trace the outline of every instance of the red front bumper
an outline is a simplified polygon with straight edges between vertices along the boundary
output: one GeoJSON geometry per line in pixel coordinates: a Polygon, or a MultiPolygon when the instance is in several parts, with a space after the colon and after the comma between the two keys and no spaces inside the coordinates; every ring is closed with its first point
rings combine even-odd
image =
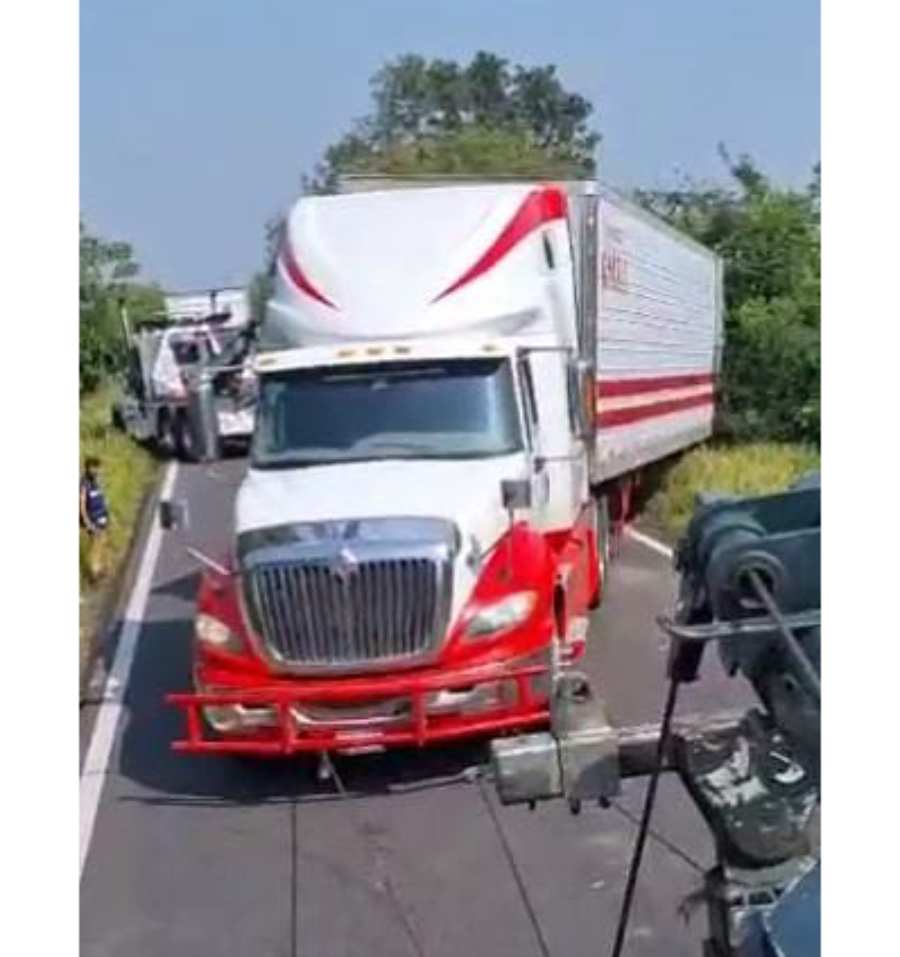
{"type": "Polygon", "coordinates": [[[226,691],[168,694],[166,701],[186,711],[187,737],[171,744],[175,751],[198,753],[230,753],[279,756],[307,752],[372,750],[393,747],[416,746],[540,727],[549,723],[548,698],[542,686],[539,691],[534,684],[545,685],[549,668],[541,664],[514,667],[495,665],[444,675],[395,676],[327,682],[322,681],[226,691]],[[340,721],[316,721],[314,725],[299,722],[291,709],[303,705],[348,706],[392,699],[409,700],[408,714],[385,727],[348,727],[340,721]],[[230,705],[273,709],[276,726],[206,736],[201,708],[230,705]],[[453,692],[480,686],[496,686],[502,690],[501,700],[483,710],[430,713],[429,702],[437,692],[453,692]]]}

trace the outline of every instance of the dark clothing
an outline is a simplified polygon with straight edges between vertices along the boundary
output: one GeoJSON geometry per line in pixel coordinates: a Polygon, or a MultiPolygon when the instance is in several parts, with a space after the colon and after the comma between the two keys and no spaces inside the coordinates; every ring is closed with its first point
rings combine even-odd
{"type": "Polygon", "coordinates": [[[97,479],[89,476],[83,476],[81,484],[81,488],[85,495],[85,510],[91,525],[96,529],[105,529],[109,521],[107,504],[104,493],[97,479]]]}

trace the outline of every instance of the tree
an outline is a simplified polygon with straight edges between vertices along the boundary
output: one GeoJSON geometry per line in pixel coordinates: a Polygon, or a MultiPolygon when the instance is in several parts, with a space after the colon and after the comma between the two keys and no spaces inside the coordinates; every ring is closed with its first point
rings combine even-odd
{"type": "Polygon", "coordinates": [[[494,173],[504,172],[516,175],[587,176],[595,170],[594,154],[601,137],[587,125],[594,108],[585,97],[564,90],[553,65],[535,67],[513,66],[495,54],[480,51],[466,67],[450,60],[428,60],[410,53],[386,64],[370,80],[374,110],[336,143],[328,147],[312,179],[304,180],[308,192],[334,192],[340,173],[411,173],[415,172],[494,173]]]}
{"type": "Polygon", "coordinates": [[[120,302],[126,303],[133,321],[163,310],[163,296],[157,286],[133,282],[139,271],[130,244],[123,242],[109,242],[90,234],[82,220],[80,224],[79,289],[80,324],[79,361],[80,392],[92,391],[108,376],[122,368],[124,361],[124,344],[118,312],[120,302]]]}
{"type": "Polygon", "coordinates": [[[820,165],[814,168],[812,181],[805,191],[777,189],[746,155],[734,160],[720,148],[735,186],[705,188],[689,182],[674,191],[638,193],[638,201],[722,255],[725,262],[726,338],[721,388],[724,430],[737,438],[819,441],[820,367],[820,165]]]}
{"type": "Polygon", "coordinates": [[[250,306],[251,322],[258,324],[264,320],[266,305],[273,292],[276,261],[285,224],[284,218],[280,216],[269,218],[265,226],[265,243],[264,268],[253,275],[250,281],[248,293],[250,306]]]}
{"type": "MultiPolygon", "coordinates": [[[[594,154],[601,137],[587,125],[594,108],[586,98],[564,90],[553,65],[534,67],[512,66],[503,58],[481,50],[466,66],[450,60],[429,60],[410,53],[385,64],[370,80],[373,112],[356,122],[348,133],[327,148],[312,177],[302,178],[305,192],[334,193],[342,173],[495,175],[565,178],[591,175],[595,167],[594,154]]],[[[251,312],[260,321],[271,292],[275,260],[284,222],[278,217],[266,224],[266,248],[264,269],[253,276],[250,285],[251,312]]]]}

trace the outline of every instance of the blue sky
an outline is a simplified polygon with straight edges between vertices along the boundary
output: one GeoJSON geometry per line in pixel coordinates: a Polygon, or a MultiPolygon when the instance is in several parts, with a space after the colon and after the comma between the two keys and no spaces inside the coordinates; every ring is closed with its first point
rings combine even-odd
{"type": "Polygon", "coordinates": [[[406,52],[466,61],[481,48],[526,64],[556,63],[564,85],[594,102],[596,128],[602,133],[601,174],[618,187],[671,185],[680,171],[701,179],[722,179],[716,145],[723,140],[733,154],[749,152],[777,182],[802,185],[819,155],[819,4],[813,0],[434,0],[314,0],[81,0],[80,93],[80,204],[88,225],[105,237],[131,241],[146,275],[172,290],[244,282],[262,262],[264,221],[290,203],[324,148],[369,109],[368,77],[386,60],[406,52]]]}

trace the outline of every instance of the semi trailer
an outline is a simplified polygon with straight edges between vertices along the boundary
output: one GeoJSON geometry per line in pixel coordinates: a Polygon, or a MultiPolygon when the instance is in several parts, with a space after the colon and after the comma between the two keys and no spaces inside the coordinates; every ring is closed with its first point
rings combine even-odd
{"type": "MultiPolygon", "coordinates": [[[[722,265],[714,254],[596,182],[459,182],[350,179],[334,196],[300,198],[288,216],[254,363],[259,395],[249,465],[236,497],[231,554],[203,559],[195,623],[193,688],[167,696],[185,714],[187,734],[172,745],[181,752],[262,755],[364,751],[526,731],[548,725],[550,682],[575,664],[585,650],[590,613],[603,600],[609,558],[626,519],[635,478],[645,466],[711,436],[722,344],[722,265]]],[[[184,503],[164,502],[160,514],[167,528],[183,523],[184,503]]]]}

